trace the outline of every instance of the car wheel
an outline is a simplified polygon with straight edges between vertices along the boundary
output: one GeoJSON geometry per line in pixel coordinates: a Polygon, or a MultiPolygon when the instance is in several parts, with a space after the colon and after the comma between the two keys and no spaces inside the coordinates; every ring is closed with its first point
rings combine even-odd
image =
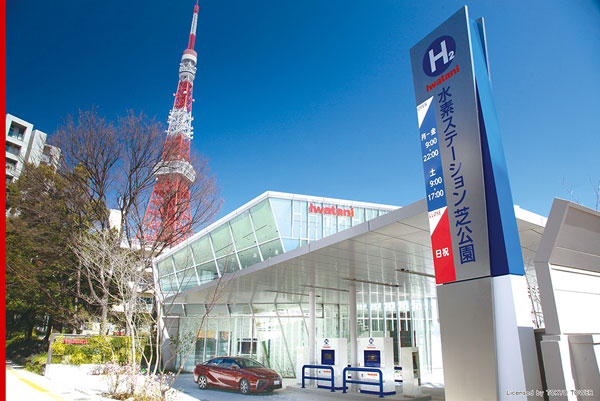
{"type": "Polygon", "coordinates": [[[200,389],[206,389],[208,384],[206,376],[202,375],[201,374],[198,378],[197,382],[200,389]]]}
{"type": "Polygon", "coordinates": [[[250,383],[248,380],[244,378],[239,383],[239,391],[243,394],[248,394],[250,391],[250,383]]]}

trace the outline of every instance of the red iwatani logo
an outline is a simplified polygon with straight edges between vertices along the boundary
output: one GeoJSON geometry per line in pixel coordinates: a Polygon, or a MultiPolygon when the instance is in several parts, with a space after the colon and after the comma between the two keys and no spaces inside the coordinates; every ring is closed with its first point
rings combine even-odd
{"type": "Polygon", "coordinates": [[[354,217],[354,208],[347,209],[343,209],[335,207],[337,206],[328,207],[314,206],[311,202],[309,205],[309,213],[317,213],[324,214],[341,216],[354,217]]]}
{"type": "Polygon", "coordinates": [[[426,84],[427,92],[434,89],[434,88],[450,78],[455,75],[459,73],[459,65],[457,64],[455,68],[444,74],[430,85],[426,84]]]}

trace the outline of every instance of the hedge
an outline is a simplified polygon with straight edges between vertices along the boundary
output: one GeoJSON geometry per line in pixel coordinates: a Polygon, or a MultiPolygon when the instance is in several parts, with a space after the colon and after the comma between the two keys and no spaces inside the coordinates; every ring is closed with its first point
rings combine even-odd
{"type": "MultiPolygon", "coordinates": [[[[54,341],[51,346],[52,354],[52,363],[77,365],[86,364],[100,364],[108,362],[120,363],[124,363],[128,362],[128,353],[130,340],[129,337],[117,337],[99,336],[85,337],[87,344],[75,344],[63,343],[64,339],[69,337],[59,335],[54,337],[54,341]]],[[[138,350],[137,354],[141,356],[141,351],[145,345],[143,343],[138,345],[138,350]]]]}

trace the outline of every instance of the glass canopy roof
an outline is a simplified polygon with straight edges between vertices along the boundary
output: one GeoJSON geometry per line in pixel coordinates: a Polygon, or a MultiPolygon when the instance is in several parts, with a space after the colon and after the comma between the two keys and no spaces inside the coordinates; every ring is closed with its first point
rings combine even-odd
{"type": "Polygon", "coordinates": [[[225,273],[246,268],[260,262],[370,220],[399,207],[395,206],[274,192],[266,192],[245,205],[214,223],[192,237],[155,260],[155,266],[162,293],[180,292],[215,279],[225,273]]]}

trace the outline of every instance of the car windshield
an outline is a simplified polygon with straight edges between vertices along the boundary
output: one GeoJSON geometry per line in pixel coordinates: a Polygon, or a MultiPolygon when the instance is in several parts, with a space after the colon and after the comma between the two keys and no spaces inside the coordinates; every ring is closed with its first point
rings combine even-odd
{"type": "Polygon", "coordinates": [[[235,361],[243,368],[264,368],[265,366],[261,364],[260,363],[250,359],[236,359],[235,361]]]}

